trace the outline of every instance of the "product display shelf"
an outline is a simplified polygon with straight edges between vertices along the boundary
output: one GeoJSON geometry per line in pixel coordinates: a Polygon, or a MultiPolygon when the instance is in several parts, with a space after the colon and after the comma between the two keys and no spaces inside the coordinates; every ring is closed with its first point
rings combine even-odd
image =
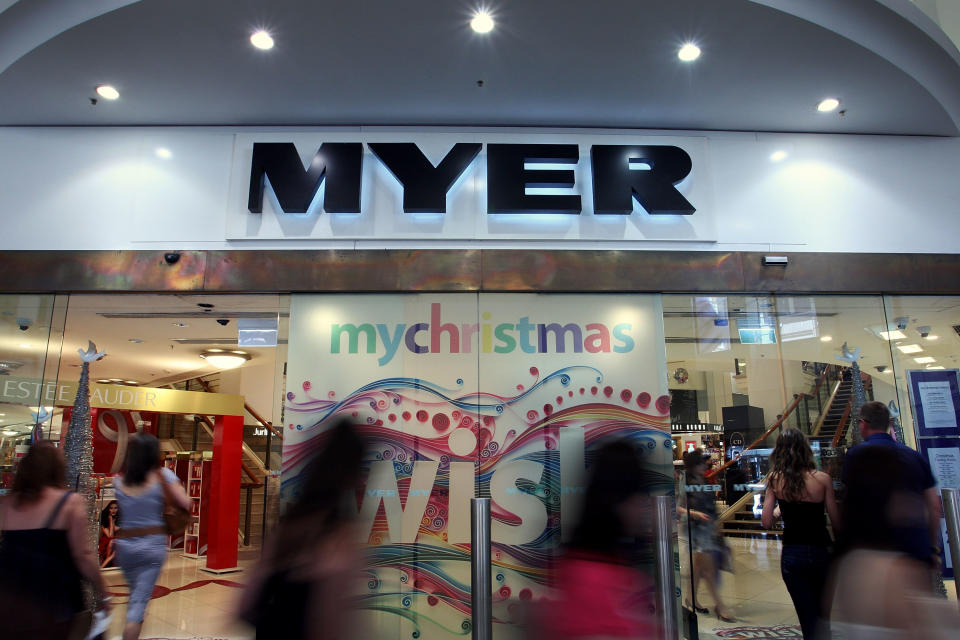
{"type": "MultiPolygon", "coordinates": [[[[176,455],[172,453],[168,453],[164,458],[163,462],[163,466],[179,476],[178,471],[178,461],[176,455]]],[[[182,546],[182,536],[177,539],[168,535],[167,546],[168,550],[176,550],[182,546]]]]}
{"type": "Polygon", "coordinates": [[[191,502],[190,511],[191,519],[184,533],[184,557],[195,559],[199,559],[201,550],[200,535],[200,516],[202,508],[203,480],[203,459],[191,459],[188,464],[187,483],[187,493],[191,502]]]}

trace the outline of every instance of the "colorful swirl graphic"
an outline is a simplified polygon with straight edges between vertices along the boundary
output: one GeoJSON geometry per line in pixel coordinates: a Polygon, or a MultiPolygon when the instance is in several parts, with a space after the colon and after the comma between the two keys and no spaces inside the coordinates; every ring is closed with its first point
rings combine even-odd
{"type": "MultiPolygon", "coordinates": [[[[284,442],[282,491],[287,500],[297,494],[302,467],[324,443],[325,427],[341,416],[353,418],[373,447],[367,458],[369,462],[392,462],[400,500],[408,499],[415,462],[426,460],[439,461],[439,468],[422,515],[416,543],[394,543],[382,506],[373,522],[368,541],[367,591],[357,604],[362,609],[398,617],[408,624],[412,638],[419,638],[430,626],[430,637],[461,637],[470,634],[470,544],[447,542],[447,530],[450,523],[450,463],[468,461],[474,464],[476,486],[483,493],[501,464],[528,461],[542,465],[541,481],[518,480],[515,491],[537,497],[548,514],[544,530],[528,543],[511,545],[494,542],[494,622],[507,625],[516,621],[516,604],[541,598],[548,592],[549,570],[561,539],[561,505],[566,488],[561,481],[561,433],[567,428],[582,431],[585,465],[589,463],[598,444],[612,437],[629,438],[648,460],[654,490],[671,491],[672,485],[669,397],[605,384],[603,374],[593,367],[577,366],[560,369],[542,377],[536,367],[530,367],[528,384],[515,384],[515,396],[465,390],[462,378],[452,387],[418,378],[395,377],[373,381],[340,398],[331,390],[322,398],[314,397],[311,382],[302,382],[302,393],[287,393],[287,430],[293,433],[284,442]]],[[[500,525],[517,526],[523,518],[493,501],[492,516],[500,525]]],[[[357,502],[379,497],[362,495],[357,502]]]]}

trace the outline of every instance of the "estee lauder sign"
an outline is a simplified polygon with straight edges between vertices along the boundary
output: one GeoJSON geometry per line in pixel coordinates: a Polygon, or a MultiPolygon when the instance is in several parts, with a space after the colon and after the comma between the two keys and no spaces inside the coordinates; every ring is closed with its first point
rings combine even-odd
{"type": "MultiPolygon", "coordinates": [[[[171,389],[145,387],[136,387],[91,383],[89,387],[89,403],[92,408],[123,409],[137,411],[153,411],[184,414],[196,413],[204,415],[244,415],[244,398],[237,395],[183,391],[171,389]]],[[[0,378],[0,402],[32,406],[48,405],[60,407],[73,406],[77,391],[77,382],[58,383],[52,380],[43,381],[33,378],[0,378]]]]}
{"type": "MultiPolygon", "coordinates": [[[[248,203],[250,213],[262,213],[265,186],[268,180],[283,212],[290,214],[307,212],[324,183],[323,210],[333,213],[361,213],[363,144],[359,142],[323,142],[306,168],[293,142],[267,143],[253,143],[248,203]]],[[[592,145],[590,149],[594,214],[631,215],[634,197],[650,215],[692,215],[697,210],[675,187],[692,172],[691,156],[675,145],[592,145]]],[[[574,188],[576,175],[569,169],[527,169],[527,164],[576,165],[580,160],[577,144],[487,144],[487,214],[581,214],[581,194],[528,194],[527,189],[574,188]]],[[[437,165],[430,162],[416,143],[370,143],[369,149],[403,186],[403,213],[446,213],[447,192],[481,152],[482,143],[456,143],[437,165]]]]}

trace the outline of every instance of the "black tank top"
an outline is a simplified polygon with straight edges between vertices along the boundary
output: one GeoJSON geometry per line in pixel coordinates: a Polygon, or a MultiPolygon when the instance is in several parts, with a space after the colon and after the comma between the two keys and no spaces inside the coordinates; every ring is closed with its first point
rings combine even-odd
{"type": "Polygon", "coordinates": [[[824,502],[815,502],[778,500],[784,525],[783,545],[817,545],[828,546],[831,542],[826,526],[824,502]]]}
{"type": "Polygon", "coordinates": [[[74,563],[70,550],[67,531],[50,528],[71,493],[67,492],[55,507],[42,529],[4,530],[0,547],[0,591],[6,594],[15,594],[29,604],[40,605],[48,618],[58,622],[70,619],[84,607],[81,577],[74,563]]]}

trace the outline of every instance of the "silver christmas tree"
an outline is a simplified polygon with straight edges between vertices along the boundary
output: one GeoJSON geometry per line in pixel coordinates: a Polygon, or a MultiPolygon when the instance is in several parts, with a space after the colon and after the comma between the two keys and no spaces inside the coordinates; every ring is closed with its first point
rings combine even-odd
{"type": "Polygon", "coordinates": [[[860,355],[859,347],[851,351],[845,341],[841,347],[841,355],[836,359],[850,363],[850,371],[852,387],[851,406],[848,423],[848,434],[853,444],[858,444],[861,440],[859,429],[855,426],[860,414],[861,409],[866,400],[866,395],[858,362],[860,355]]]}
{"type": "Polygon", "coordinates": [[[99,515],[96,508],[95,495],[95,483],[91,476],[93,469],[93,458],[91,420],[89,401],[89,364],[106,356],[105,352],[98,352],[94,343],[89,342],[88,351],[78,350],[82,361],[81,375],[67,432],[64,439],[63,449],[67,465],[66,476],[68,489],[74,491],[86,501],[88,518],[88,533],[91,545],[96,548],[98,537],[99,515]]]}
{"type": "Polygon", "coordinates": [[[897,442],[905,443],[903,430],[899,419],[900,415],[899,409],[894,400],[890,400],[888,407],[894,432],[897,442]]]}

